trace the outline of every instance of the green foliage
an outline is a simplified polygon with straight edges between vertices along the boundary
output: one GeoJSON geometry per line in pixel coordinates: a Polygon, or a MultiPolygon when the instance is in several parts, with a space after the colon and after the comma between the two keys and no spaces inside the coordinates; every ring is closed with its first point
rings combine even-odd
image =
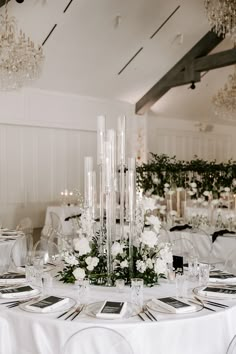
{"type": "Polygon", "coordinates": [[[137,183],[139,188],[142,188],[145,193],[158,195],[163,197],[165,195],[164,184],[168,183],[172,189],[178,187],[189,188],[189,183],[194,182],[197,184],[198,196],[202,195],[204,191],[211,191],[214,198],[219,198],[221,191],[224,187],[229,187],[232,192],[236,193],[236,161],[230,160],[224,163],[216,163],[216,161],[206,161],[195,156],[193,160],[189,161],[185,161],[177,160],[175,156],[169,157],[164,154],[159,155],[157,154],[151,153],[151,158],[149,162],[137,167],[137,183]]]}

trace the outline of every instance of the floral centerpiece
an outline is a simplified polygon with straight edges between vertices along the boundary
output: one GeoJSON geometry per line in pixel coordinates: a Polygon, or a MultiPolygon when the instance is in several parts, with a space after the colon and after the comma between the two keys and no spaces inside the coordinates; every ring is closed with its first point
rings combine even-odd
{"type": "MultiPolygon", "coordinates": [[[[138,206],[136,213],[136,227],[133,248],[133,259],[131,260],[129,256],[128,230],[126,230],[124,240],[113,240],[111,251],[112,261],[112,275],[111,273],[112,284],[116,279],[123,278],[128,285],[131,277],[143,278],[145,284],[151,286],[158,283],[158,278],[165,278],[167,273],[167,265],[172,262],[172,254],[169,244],[160,243],[160,232],[161,224],[158,217],[151,214],[155,207],[155,201],[151,198],[144,198],[143,203],[138,206]],[[133,261],[133,274],[130,274],[130,262],[133,261]]],[[[106,284],[107,269],[106,256],[106,245],[104,244],[104,252],[101,253],[99,245],[99,232],[95,232],[96,224],[91,218],[90,214],[85,209],[81,215],[80,226],[77,233],[78,237],[74,239],[74,252],[66,254],[64,260],[64,268],[58,274],[61,281],[68,283],[74,283],[76,280],[88,277],[93,284],[106,284]]]]}

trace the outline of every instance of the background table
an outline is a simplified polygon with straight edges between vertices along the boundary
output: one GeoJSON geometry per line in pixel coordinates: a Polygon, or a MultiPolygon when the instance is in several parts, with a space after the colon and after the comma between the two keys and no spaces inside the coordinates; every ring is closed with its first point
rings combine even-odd
{"type": "Polygon", "coordinates": [[[81,208],[77,206],[49,206],[46,211],[45,224],[42,232],[45,236],[47,234],[47,230],[49,229],[51,225],[51,221],[50,212],[53,212],[58,215],[59,218],[61,223],[62,229],[62,234],[67,236],[72,234],[73,230],[72,224],[70,220],[65,222],[65,218],[80,214],[81,210],[81,208]]]}

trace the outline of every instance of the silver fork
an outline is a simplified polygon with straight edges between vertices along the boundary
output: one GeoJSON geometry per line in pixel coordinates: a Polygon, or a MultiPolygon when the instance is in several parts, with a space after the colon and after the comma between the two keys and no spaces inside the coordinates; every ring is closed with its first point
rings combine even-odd
{"type": "Polygon", "coordinates": [[[82,306],[77,306],[79,307],[75,307],[77,308],[70,314],[66,317],[63,319],[65,320],[69,319],[72,315],[73,317],[71,320],[75,319],[73,318],[75,317],[81,312],[82,306]]]}

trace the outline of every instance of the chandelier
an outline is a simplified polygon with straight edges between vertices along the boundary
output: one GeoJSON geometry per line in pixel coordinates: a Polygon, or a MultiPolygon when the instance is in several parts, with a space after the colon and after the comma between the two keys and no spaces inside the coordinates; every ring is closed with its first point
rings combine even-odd
{"type": "Polygon", "coordinates": [[[215,114],[221,118],[224,119],[231,121],[236,121],[236,65],[234,68],[234,73],[228,76],[228,79],[224,86],[224,88],[221,88],[218,92],[218,93],[213,96],[212,100],[214,107],[215,114]]]}
{"type": "Polygon", "coordinates": [[[41,70],[44,58],[42,48],[41,46],[36,47],[30,38],[26,38],[25,34],[20,30],[18,34],[17,27],[16,18],[8,15],[8,0],[5,0],[5,9],[4,14],[0,15],[0,90],[13,90],[28,85],[39,77],[41,73],[41,70]]]}
{"type": "Polygon", "coordinates": [[[207,12],[208,21],[213,31],[218,35],[222,35],[223,37],[227,36],[231,37],[234,42],[236,39],[236,0],[205,0],[204,4],[207,12]]]}

